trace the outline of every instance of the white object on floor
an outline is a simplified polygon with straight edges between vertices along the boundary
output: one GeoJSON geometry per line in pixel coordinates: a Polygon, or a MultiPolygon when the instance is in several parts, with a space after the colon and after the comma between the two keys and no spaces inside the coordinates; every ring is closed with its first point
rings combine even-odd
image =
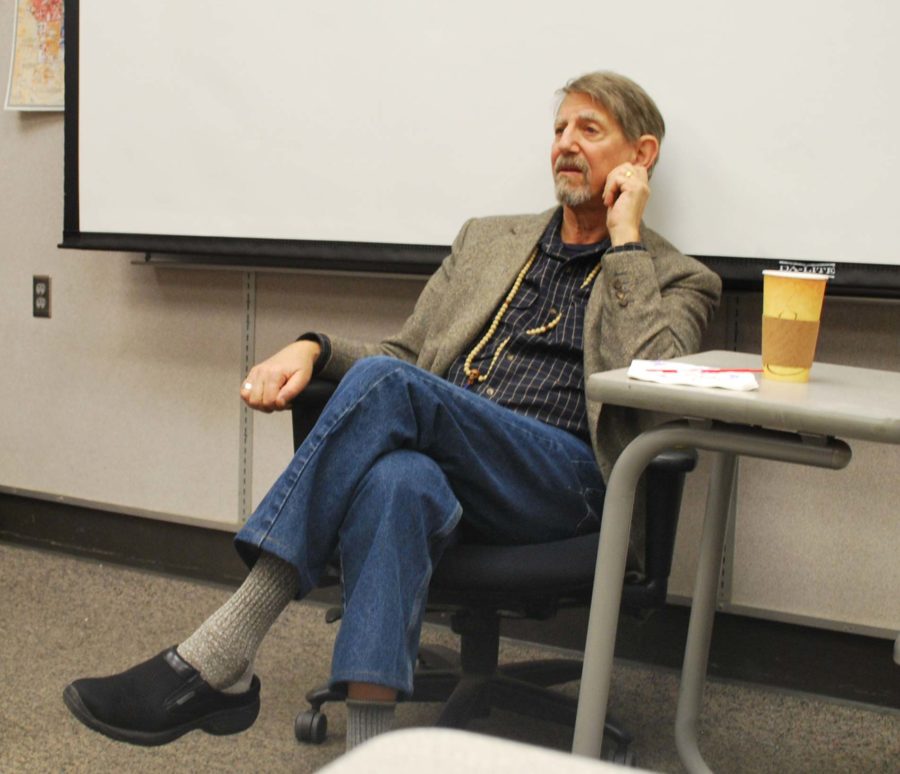
{"type": "Polygon", "coordinates": [[[366,774],[382,772],[393,774],[520,774],[529,771],[562,774],[620,774],[646,771],[526,744],[461,730],[438,728],[416,728],[394,731],[373,738],[321,769],[319,774],[366,774]]]}

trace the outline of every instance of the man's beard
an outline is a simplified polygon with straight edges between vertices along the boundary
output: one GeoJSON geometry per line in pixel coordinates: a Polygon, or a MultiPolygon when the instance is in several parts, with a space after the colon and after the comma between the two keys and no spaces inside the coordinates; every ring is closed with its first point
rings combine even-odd
{"type": "Polygon", "coordinates": [[[554,176],[556,197],[560,204],[571,207],[577,207],[587,202],[592,196],[590,185],[590,170],[588,164],[583,158],[576,156],[559,156],[554,166],[554,176]],[[559,174],[561,170],[570,170],[575,169],[584,174],[584,181],[579,184],[574,183],[565,176],[559,174]]]}

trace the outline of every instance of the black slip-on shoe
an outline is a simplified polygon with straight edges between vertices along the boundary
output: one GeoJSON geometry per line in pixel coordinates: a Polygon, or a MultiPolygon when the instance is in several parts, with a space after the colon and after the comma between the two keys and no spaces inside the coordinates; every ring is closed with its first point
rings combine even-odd
{"type": "Polygon", "coordinates": [[[260,681],[255,675],[247,692],[236,694],[225,693],[212,688],[172,647],[154,657],[119,674],[107,677],[78,679],[66,687],[63,696],[65,704],[83,724],[111,738],[139,745],[150,746],[165,744],[196,728],[217,735],[234,734],[249,728],[254,722],[259,712],[260,681]]]}

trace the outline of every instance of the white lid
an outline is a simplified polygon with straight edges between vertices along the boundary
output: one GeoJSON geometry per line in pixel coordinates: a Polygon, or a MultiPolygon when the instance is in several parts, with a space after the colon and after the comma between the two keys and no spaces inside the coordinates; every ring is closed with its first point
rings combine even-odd
{"type": "Polygon", "coordinates": [[[809,272],[811,273],[793,271],[773,270],[763,270],[762,273],[764,275],[798,279],[829,280],[830,276],[822,274],[809,272]]]}

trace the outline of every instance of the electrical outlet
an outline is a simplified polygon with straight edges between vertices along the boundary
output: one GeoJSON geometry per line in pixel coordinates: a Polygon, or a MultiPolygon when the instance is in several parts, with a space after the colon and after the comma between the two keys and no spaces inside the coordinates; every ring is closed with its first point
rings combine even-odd
{"type": "Polygon", "coordinates": [[[33,317],[51,317],[50,296],[50,277],[33,275],[33,317]]]}

